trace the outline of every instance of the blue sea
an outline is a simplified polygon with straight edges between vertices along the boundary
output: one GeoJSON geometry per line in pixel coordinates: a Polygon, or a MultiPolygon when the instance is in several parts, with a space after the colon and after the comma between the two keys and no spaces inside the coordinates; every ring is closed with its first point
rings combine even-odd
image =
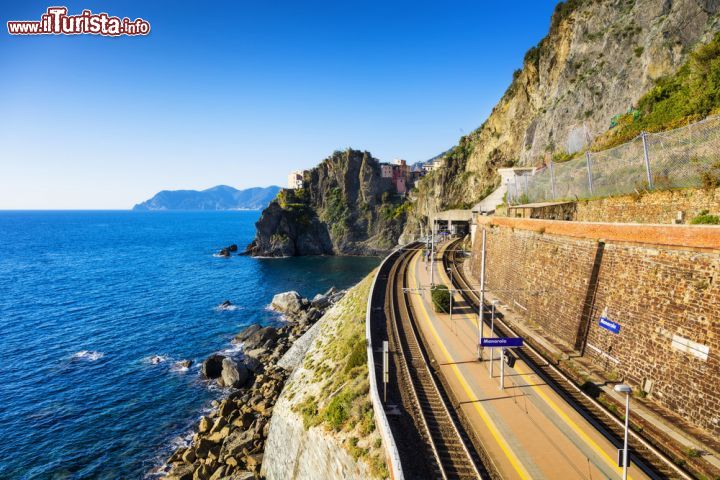
{"type": "Polygon", "coordinates": [[[198,374],[199,363],[213,352],[229,349],[232,336],[251,323],[270,324],[281,320],[266,308],[274,293],[294,289],[308,297],[334,286],[345,289],[358,281],[377,265],[380,259],[331,257],[263,259],[245,257],[217,258],[212,253],[234,242],[242,249],[252,240],[259,212],[203,212],[60,211],[54,212],[0,212],[0,478],[24,479],[143,478],[167,456],[173,446],[183,443],[195,422],[223,392],[207,387],[198,374]],[[176,367],[175,361],[190,359],[195,363],[187,371],[176,367]],[[238,306],[233,311],[215,308],[226,299],[238,306]]]}

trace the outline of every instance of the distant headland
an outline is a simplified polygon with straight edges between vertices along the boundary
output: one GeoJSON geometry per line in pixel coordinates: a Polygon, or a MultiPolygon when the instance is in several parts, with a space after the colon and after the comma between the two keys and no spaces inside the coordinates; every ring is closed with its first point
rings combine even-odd
{"type": "Polygon", "coordinates": [[[219,185],[205,190],[165,190],[158,193],[150,199],[134,206],[133,211],[185,210],[259,210],[265,208],[276,196],[281,188],[277,186],[257,187],[240,190],[224,185],[219,185]]]}

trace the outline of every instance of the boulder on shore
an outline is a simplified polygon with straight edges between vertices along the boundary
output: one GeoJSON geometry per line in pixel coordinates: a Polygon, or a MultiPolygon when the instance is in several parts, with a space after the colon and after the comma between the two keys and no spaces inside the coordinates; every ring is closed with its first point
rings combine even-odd
{"type": "Polygon", "coordinates": [[[248,369],[253,372],[257,372],[261,370],[262,364],[261,359],[267,354],[267,350],[264,348],[259,348],[247,351],[246,351],[243,362],[248,369]]]}
{"type": "Polygon", "coordinates": [[[267,326],[269,327],[260,328],[242,341],[244,349],[247,351],[253,350],[262,347],[266,347],[273,348],[278,338],[278,333],[275,327],[267,326]]]}
{"type": "Polygon", "coordinates": [[[243,343],[254,334],[259,331],[262,327],[257,324],[252,324],[244,329],[243,331],[238,334],[233,338],[232,343],[243,343]]]}
{"type": "Polygon", "coordinates": [[[273,297],[270,308],[277,312],[293,316],[300,314],[304,309],[303,297],[297,291],[290,291],[277,294],[273,297]]]}
{"type": "Polygon", "coordinates": [[[218,354],[214,354],[209,357],[203,362],[201,371],[205,378],[210,379],[216,379],[220,377],[222,373],[223,369],[223,362],[226,357],[218,354]]]}
{"type": "Polygon", "coordinates": [[[317,294],[311,301],[310,306],[315,309],[322,310],[327,309],[330,305],[330,298],[326,295],[321,294],[317,294]]]}
{"type": "Polygon", "coordinates": [[[222,381],[225,386],[239,388],[245,385],[249,378],[249,371],[246,365],[240,364],[229,358],[224,358],[222,361],[222,370],[221,375],[222,381]]]}

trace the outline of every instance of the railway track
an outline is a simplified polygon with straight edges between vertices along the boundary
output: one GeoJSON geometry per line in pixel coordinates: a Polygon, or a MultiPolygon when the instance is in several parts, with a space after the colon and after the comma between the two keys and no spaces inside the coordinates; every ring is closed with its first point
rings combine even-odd
{"type": "MultiPolygon", "coordinates": [[[[577,411],[618,448],[622,448],[624,433],[624,423],[613,415],[604,407],[561,371],[534,346],[532,339],[526,339],[524,348],[516,349],[516,354],[577,411]]],[[[629,458],[652,478],[673,479],[692,479],[691,475],[677,465],[666,455],[631,429],[629,441],[629,458]]],[[[462,240],[458,240],[447,248],[443,255],[443,269],[451,268],[454,287],[458,289],[467,303],[477,310],[479,303],[479,296],[474,290],[461,267],[462,261],[457,254],[458,248],[462,240]]],[[[514,337],[519,336],[501,317],[495,316],[495,328],[500,336],[514,337]]]]}
{"type": "Polygon", "coordinates": [[[420,340],[408,294],[406,290],[408,264],[416,250],[408,250],[400,255],[388,275],[386,306],[390,319],[392,343],[400,365],[399,380],[413,404],[407,410],[412,414],[432,459],[433,472],[428,472],[428,478],[453,479],[476,479],[483,478],[484,469],[472,444],[464,432],[455,412],[433,371],[429,365],[427,352],[420,340]]]}

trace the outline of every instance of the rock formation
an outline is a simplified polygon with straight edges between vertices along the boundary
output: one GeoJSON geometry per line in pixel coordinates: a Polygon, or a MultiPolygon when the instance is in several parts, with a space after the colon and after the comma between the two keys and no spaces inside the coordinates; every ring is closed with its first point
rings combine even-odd
{"type": "Polygon", "coordinates": [[[357,255],[374,254],[387,251],[395,245],[403,225],[404,211],[396,209],[403,201],[396,195],[390,179],[381,177],[379,161],[366,152],[349,149],[342,152],[337,151],[307,173],[304,189],[282,190],[276,199],[264,210],[260,219],[256,224],[256,238],[248,247],[248,252],[257,256],[279,256],[341,254],[357,255]]]}

